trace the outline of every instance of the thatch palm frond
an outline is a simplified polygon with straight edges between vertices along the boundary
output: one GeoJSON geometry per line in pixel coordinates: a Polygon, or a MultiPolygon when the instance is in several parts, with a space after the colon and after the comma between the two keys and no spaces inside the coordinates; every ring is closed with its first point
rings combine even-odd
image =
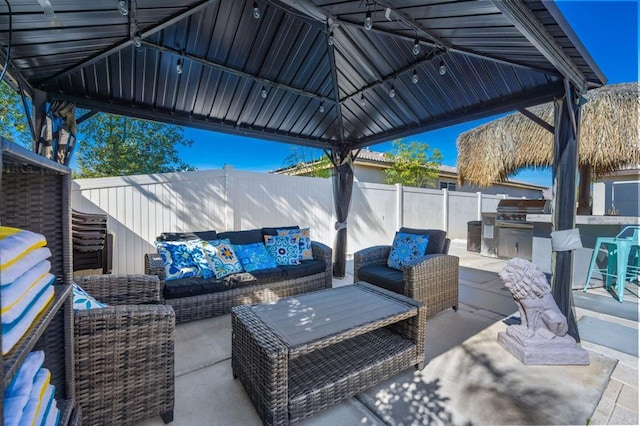
{"type": "MultiPolygon", "coordinates": [[[[549,132],[522,114],[514,113],[461,134],[458,139],[458,155],[457,166],[461,183],[467,182],[482,186],[489,186],[494,183],[504,181],[510,175],[523,168],[551,167],[553,160],[553,135],[549,132]]],[[[585,96],[588,102],[582,106],[579,148],[579,165],[589,165],[597,177],[628,166],[640,164],[640,131],[639,122],[640,100],[640,83],[634,82],[605,86],[588,92],[585,96]]],[[[530,111],[547,122],[553,124],[553,103],[532,107],[530,111]]]]}

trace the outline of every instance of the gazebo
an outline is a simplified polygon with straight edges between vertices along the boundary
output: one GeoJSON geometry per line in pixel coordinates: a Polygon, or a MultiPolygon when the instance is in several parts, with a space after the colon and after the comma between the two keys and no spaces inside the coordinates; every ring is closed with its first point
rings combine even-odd
{"type": "MultiPolygon", "coordinates": [[[[484,187],[503,180],[520,169],[530,167],[550,167],[553,163],[553,125],[553,104],[549,103],[498,119],[463,133],[458,138],[458,157],[457,164],[460,180],[484,187]]],[[[579,212],[589,213],[589,192],[592,174],[599,177],[626,167],[640,165],[640,129],[638,125],[640,101],[640,82],[631,82],[604,86],[585,93],[580,124],[580,140],[578,154],[580,172],[579,212]]]]}
{"type": "MultiPolygon", "coordinates": [[[[8,11],[3,9],[0,25],[1,61],[4,79],[31,101],[34,110],[30,122],[36,152],[68,162],[74,127],[100,111],[324,149],[334,164],[334,196],[337,220],[334,275],[345,275],[347,221],[353,177],[351,165],[354,150],[397,138],[553,101],[555,106],[554,169],[557,189],[554,230],[568,230],[574,227],[575,176],[580,100],[586,90],[602,86],[607,81],[553,2],[533,1],[467,1],[463,2],[362,0],[342,1],[308,0],[111,0],[51,2],[13,1],[8,11]],[[74,106],[91,111],[73,120],[74,106]]],[[[570,273],[571,251],[557,253],[554,293],[565,315],[570,313],[570,285],[564,285],[570,273]]],[[[571,334],[577,337],[577,329],[570,316],[571,334]]]]}

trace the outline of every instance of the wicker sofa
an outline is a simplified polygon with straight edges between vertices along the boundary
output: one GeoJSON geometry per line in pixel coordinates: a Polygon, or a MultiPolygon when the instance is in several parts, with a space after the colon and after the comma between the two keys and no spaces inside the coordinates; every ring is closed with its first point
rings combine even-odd
{"type": "Polygon", "coordinates": [[[82,410],[83,425],[132,425],[160,414],[165,423],[172,422],[175,397],[174,351],[175,329],[175,317],[172,308],[160,304],[160,281],[156,276],[134,275],[94,275],[74,278],[76,282],[86,291],[97,299],[110,305],[104,308],[74,311],[73,316],[74,339],[73,344],[76,399],[82,410]]]}
{"type": "Polygon", "coordinates": [[[399,270],[389,267],[387,262],[391,249],[390,245],[373,246],[354,253],[354,282],[363,281],[379,286],[422,302],[427,308],[427,317],[452,307],[457,312],[459,291],[459,258],[448,254],[450,241],[446,236],[446,232],[441,230],[425,229],[401,228],[400,232],[430,236],[425,255],[415,260],[414,263],[399,270]]]}
{"type": "MultiPolygon", "coordinates": [[[[158,253],[149,253],[145,255],[145,273],[158,276],[161,283],[163,303],[174,308],[177,323],[230,313],[232,306],[273,301],[279,298],[331,288],[332,284],[332,249],[322,243],[311,241],[313,260],[304,260],[298,265],[286,266],[249,273],[236,273],[218,280],[199,277],[165,281],[163,260],[158,253]]],[[[232,244],[244,245],[264,241],[264,235],[275,235],[278,229],[298,227],[281,227],[225,232],[208,231],[188,233],[162,233],[158,240],[172,241],[199,238],[204,240],[229,239],[232,244]]]]}

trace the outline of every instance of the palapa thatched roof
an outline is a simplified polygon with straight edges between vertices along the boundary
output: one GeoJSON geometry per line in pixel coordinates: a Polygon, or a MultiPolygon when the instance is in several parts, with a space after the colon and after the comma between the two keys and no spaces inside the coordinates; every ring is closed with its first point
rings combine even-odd
{"type": "MultiPolygon", "coordinates": [[[[553,160],[553,134],[519,112],[493,121],[463,133],[457,138],[458,154],[457,164],[460,181],[484,186],[488,186],[495,182],[503,181],[510,175],[523,168],[551,167],[553,160]]],[[[589,91],[585,96],[588,102],[582,106],[579,148],[579,165],[590,165],[595,176],[601,176],[627,166],[640,164],[639,100],[640,82],[609,85],[589,91]]],[[[550,124],[554,126],[554,110],[552,102],[528,109],[550,124]]]]}

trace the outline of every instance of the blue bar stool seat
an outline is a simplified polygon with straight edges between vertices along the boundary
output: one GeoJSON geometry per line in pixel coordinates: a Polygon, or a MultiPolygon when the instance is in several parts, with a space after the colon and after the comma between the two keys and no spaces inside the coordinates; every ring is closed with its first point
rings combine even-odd
{"type": "Polygon", "coordinates": [[[617,298],[619,302],[623,302],[624,289],[627,278],[631,281],[636,280],[640,271],[640,267],[638,258],[640,249],[639,240],[640,226],[627,226],[615,237],[597,237],[585,285],[583,291],[588,289],[591,278],[594,271],[599,272],[603,277],[605,288],[609,289],[613,283],[615,277],[615,287],[617,298]],[[597,267],[597,261],[602,246],[606,246],[607,256],[607,261],[606,268],[597,267]]]}

